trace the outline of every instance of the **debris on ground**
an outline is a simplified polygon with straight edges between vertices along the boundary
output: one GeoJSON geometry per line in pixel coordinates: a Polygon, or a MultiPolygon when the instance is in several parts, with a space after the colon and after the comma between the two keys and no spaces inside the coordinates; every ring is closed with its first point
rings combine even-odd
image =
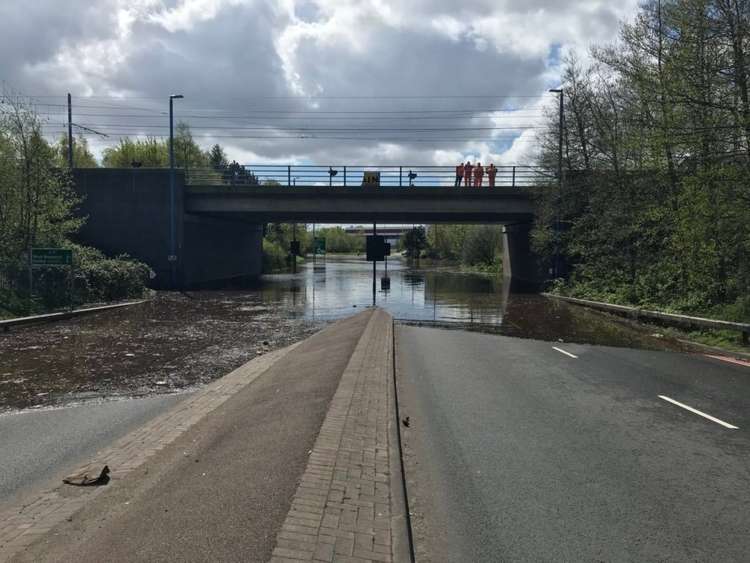
{"type": "Polygon", "coordinates": [[[107,484],[109,481],[110,468],[106,465],[100,466],[95,465],[87,468],[79,472],[66,477],[63,479],[63,483],[78,486],[98,486],[107,484]]]}

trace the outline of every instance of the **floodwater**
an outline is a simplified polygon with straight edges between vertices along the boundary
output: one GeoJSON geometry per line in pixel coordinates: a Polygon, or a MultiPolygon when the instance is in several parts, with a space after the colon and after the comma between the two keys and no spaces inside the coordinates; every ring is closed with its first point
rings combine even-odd
{"type": "Polygon", "coordinates": [[[266,276],[261,290],[266,301],[283,302],[285,309],[302,318],[314,321],[335,319],[350,315],[354,311],[374,304],[387,310],[400,322],[491,332],[512,336],[542,340],[663,350],[687,351],[686,345],[633,323],[538,295],[511,293],[508,283],[501,276],[463,272],[451,267],[422,266],[401,259],[389,260],[388,264],[377,263],[374,293],[372,264],[357,258],[338,258],[332,259],[319,258],[307,262],[298,273],[266,276]]]}
{"type": "Polygon", "coordinates": [[[175,392],[200,385],[222,376],[252,358],[304,338],[331,321],[354,314],[374,303],[388,310],[395,318],[407,322],[496,332],[509,335],[559,341],[674,350],[685,349],[679,342],[652,335],[649,330],[638,328],[583,309],[533,295],[514,295],[499,276],[462,273],[447,268],[420,267],[396,258],[389,260],[387,274],[384,263],[378,263],[374,295],[372,265],[361,258],[317,258],[304,264],[296,274],[265,275],[256,287],[231,290],[163,293],[142,305],[49,324],[20,328],[0,336],[0,411],[63,404],[84,400],[175,392]]]}

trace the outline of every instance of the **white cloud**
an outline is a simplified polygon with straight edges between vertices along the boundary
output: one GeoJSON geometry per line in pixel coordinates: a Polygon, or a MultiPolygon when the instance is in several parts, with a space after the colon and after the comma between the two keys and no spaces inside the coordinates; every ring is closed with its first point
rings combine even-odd
{"type": "Polygon", "coordinates": [[[164,131],[145,127],[150,123],[165,124],[162,115],[168,94],[179,91],[187,97],[178,104],[178,115],[249,115],[245,118],[189,119],[197,139],[225,144],[230,156],[239,160],[383,163],[448,164],[468,156],[512,164],[533,158],[535,147],[532,126],[540,124],[540,98],[494,99],[450,96],[541,96],[559,77],[552,53],[586,50],[592,43],[610,40],[616,33],[619,20],[633,15],[639,0],[608,1],[502,0],[278,0],[100,0],[70,0],[63,11],[55,0],[4,0],[0,6],[0,66],[8,83],[19,90],[38,95],[60,95],[73,91],[77,110],[103,100],[84,96],[121,96],[124,102],[110,101],[115,110],[100,110],[104,116],[89,115],[85,122],[91,126],[120,125],[114,137],[127,131],[158,134],[164,131]],[[399,113],[379,114],[384,111],[444,111],[461,109],[461,114],[420,114],[420,119],[395,119],[399,113]],[[154,119],[113,117],[126,105],[150,111],[154,119]],[[308,132],[318,140],[299,140],[304,127],[353,130],[336,133],[308,132]],[[489,114],[483,111],[500,106],[519,111],[515,114],[489,114]],[[272,139],[226,139],[227,134],[277,137],[272,139]],[[489,126],[513,129],[461,132],[456,129],[489,126]],[[375,112],[352,119],[333,111],[375,112]],[[226,127],[252,127],[258,124],[263,130],[227,132],[226,127]],[[377,129],[363,141],[346,140],[377,129]],[[318,112],[285,116],[282,111],[318,112]],[[383,98],[395,94],[408,97],[383,98]]]}
{"type": "Polygon", "coordinates": [[[222,8],[229,6],[243,4],[243,0],[181,0],[178,5],[170,9],[163,8],[148,16],[149,21],[159,24],[172,33],[179,31],[191,31],[201,23],[214,18],[222,8]]]}

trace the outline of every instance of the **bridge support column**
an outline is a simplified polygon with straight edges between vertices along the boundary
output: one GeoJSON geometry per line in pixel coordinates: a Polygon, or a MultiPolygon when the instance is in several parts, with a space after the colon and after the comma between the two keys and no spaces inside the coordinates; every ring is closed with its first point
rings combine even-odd
{"type": "Polygon", "coordinates": [[[170,217],[168,169],[100,169],[74,169],[75,188],[83,198],[77,212],[88,219],[76,236],[79,242],[93,246],[112,256],[125,253],[148,264],[157,274],[151,285],[158,289],[177,289],[219,283],[224,280],[258,277],[262,272],[262,227],[260,223],[225,215],[212,216],[186,213],[184,207],[184,173],[178,170],[175,178],[176,196],[176,209],[177,277],[176,284],[172,284],[171,274],[169,225],[170,217]]]}
{"type": "Polygon", "coordinates": [[[540,290],[544,279],[541,273],[538,259],[531,249],[530,238],[531,224],[503,225],[503,273],[509,284],[510,290],[514,292],[535,292],[540,290]]]}

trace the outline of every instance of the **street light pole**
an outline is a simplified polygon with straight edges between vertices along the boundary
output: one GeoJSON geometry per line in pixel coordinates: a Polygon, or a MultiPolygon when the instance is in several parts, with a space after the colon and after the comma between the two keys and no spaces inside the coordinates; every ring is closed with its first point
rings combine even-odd
{"type": "Polygon", "coordinates": [[[169,151],[170,171],[169,175],[170,185],[170,254],[168,258],[171,265],[171,281],[173,290],[176,286],[176,263],[177,259],[176,250],[176,228],[175,205],[175,170],[174,147],[173,116],[173,100],[178,99],[182,99],[184,96],[180,94],[174,94],[169,96],[169,151]]]}
{"type": "Polygon", "coordinates": [[[558,278],[560,274],[560,228],[561,224],[560,215],[560,208],[562,201],[563,179],[563,141],[564,119],[564,90],[561,88],[557,89],[551,89],[550,92],[559,94],[559,128],[558,151],[558,192],[556,209],[555,230],[555,242],[554,277],[558,278]]]}
{"type": "MultiPolygon", "coordinates": [[[[376,260],[373,260],[373,267],[372,290],[372,306],[375,307],[376,305],[377,277],[377,269],[376,264],[377,264],[376,260]]],[[[373,222],[373,237],[376,237],[377,237],[377,224],[373,222]]],[[[375,239],[373,238],[373,242],[375,239]]]]}
{"type": "Polygon", "coordinates": [[[72,172],[74,165],[74,153],[72,127],[72,102],[71,95],[69,92],[67,95],[68,127],[68,165],[71,172],[72,172]]]}

